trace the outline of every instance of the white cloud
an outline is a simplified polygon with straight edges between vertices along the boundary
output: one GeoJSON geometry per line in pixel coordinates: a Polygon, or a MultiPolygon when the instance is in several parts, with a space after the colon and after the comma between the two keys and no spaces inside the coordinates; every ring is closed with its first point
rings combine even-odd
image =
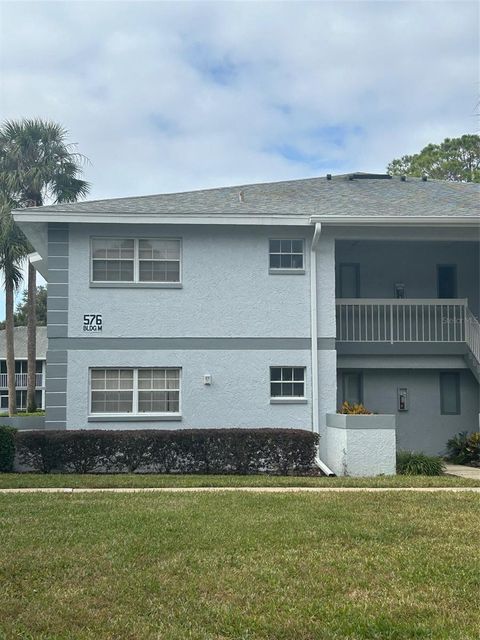
{"type": "Polygon", "coordinates": [[[363,2],[4,2],[0,4],[1,118],[38,116],[62,122],[93,164],[86,171],[92,198],[144,194],[247,182],[292,178],[354,170],[383,171],[391,158],[417,151],[427,143],[474,130],[478,88],[478,6],[476,2],[412,1],[363,2]]]}

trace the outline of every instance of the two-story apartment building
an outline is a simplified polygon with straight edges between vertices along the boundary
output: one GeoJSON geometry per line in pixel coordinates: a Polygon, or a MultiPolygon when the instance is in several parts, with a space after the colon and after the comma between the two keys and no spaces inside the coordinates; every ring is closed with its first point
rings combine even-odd
{"type": "MultiPolygon", "coordinates": [[[[343,401],[362,402],[374,412],[397,414],[397,447],[436,453],[442,451],[448,438],[459,431],[478,429],[480,337],[479,319],[479,185],[362,174],[268,183],[191,192],[57,205],[15,211],[15,218],[37,251],[36,266],[48,281],[48,343],[46,389],[46,428],[293,427],[325,432],[326,414],[335,411],[343,401]]],[[[320,458],[329,455],[321,438],[320,458]]]]}

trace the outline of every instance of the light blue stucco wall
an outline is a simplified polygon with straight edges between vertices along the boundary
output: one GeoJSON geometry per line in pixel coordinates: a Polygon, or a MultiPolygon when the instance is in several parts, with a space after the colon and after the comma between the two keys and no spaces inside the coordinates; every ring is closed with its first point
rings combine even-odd
{"type": "Polygon", "coordinates": [[[195,427],[274,427],[311,429],[311,380],[309,351],[214,350],[200,351],[196,350],[128,351],[117,350],[83,351],[69,351],[68,362],[69,373],[67,423],[69,428],[161,428],[165,429],[195,427]],[[88,422],[88,367],[134,367],[138,366],[181,367],[181,409],[182,419],[178,421],[124,422],[88,422]],[[306,392],[307,402],[303,404],[270,404],[269,366],[306,366],[306,392]],[[212,383],[209,387],[203,383],[204,374],[212,375],[212,383]]]}
{"type": "Polygon", "coordinates": [[[310,228],[289,228],[222,226],[178,226],[164,225],[135,227],[128,225],[72,225],[70,229],[70,271],[69,336],[83,336],[83,314],[103,314],[103,336],[124,337],[181,337],[185,336],[218,337],[238,336],[249,337],[308,337],[310,332],[309,267],[309,238],[312,232],[310,228]],[[182,289],[89,288],[90,237],[106,235],[124,237],[173,237],[182,239],[182,289]],[[302,275],[270,275],[268,269],[269,237],[306,238],[306,273],[302,275]]]}

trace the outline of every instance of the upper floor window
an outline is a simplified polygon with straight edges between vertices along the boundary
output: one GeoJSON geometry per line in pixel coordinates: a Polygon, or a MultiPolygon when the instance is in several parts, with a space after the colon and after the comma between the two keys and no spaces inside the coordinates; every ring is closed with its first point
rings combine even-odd
{"type": "Polygon", "coordinates": [[[92,282],[141,283],[180,283],[180,239],[157,238],[147,239],[117,238],[93,238],[92,243],[92,267],[91,272],[92,282]]]}
{"type": "Polygon", "coordinates": [[[303,272],[304,270],[304,241],[301,239],[270,239],[269,244],[269,266],[271,271],[281,270],[303,272]]]}

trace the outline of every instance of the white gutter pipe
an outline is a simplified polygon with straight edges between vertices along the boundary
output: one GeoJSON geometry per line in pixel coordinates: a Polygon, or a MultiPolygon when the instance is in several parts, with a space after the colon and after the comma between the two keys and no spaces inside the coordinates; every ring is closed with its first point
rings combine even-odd
{"type": "MultiPolygon", "coordinates": [[[[310,264],[310,287],[311,335],[311,345],[312,393],[312,431],[319,434],[319,410],[318,387],[318,327],[317,304],[317,256],[316,252],[320,238],[321,232],[321,222],[316,222],[311,245],[310,264]]],[[[323,462],[318,458],[318,452],[315,461],[317,465],[326,476],[335,476],[334,472],[323,462]]]]}

